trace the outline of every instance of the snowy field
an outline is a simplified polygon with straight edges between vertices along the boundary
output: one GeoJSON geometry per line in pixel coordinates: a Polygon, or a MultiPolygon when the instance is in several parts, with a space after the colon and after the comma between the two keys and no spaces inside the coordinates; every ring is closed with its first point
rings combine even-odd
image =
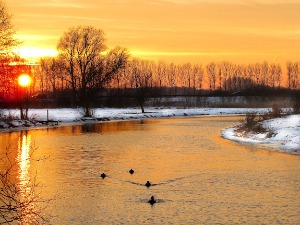
{"type": "MultiPolygon", "coordinates": [[[[82,117],[83,114],[81,109],[65,108],[61,108],[59,109],[33,109],[29,110],[29,117],[31,120],[42,121],[46,121],[48,114],[48,119],[62,123],[96,121],[123,120],[170,117],[194,116],[207,115],[215,115],[219,116],[226,115],[242,115],[248,113],[257,113],[262,114],[271,110],[267,108],[191,108],[187,109],[173,108],[145,108],[146,113],[142,114],[140,108],[129,108],[125,109],[113,108],[100,108],[93,110],[94,117],[90,118],[82,117]]],[[[228,139],[241,142],[247,142],[266,145],[281,150],[300,154],[300,115],[291,115],[286,117],[264,121],[262,125],[274,134],[270,137],[265,133],[256,134],[252,133],[246,136],[245,136],[235,131],[239,127],[229,128],[222,131],[222,136],[228,139]]],[[[5,132],[14,131],[20,129],[26,129],[33,126],[41,126],[45,125],[40,122],[33,124],[28,121],[15,120],[9,123],[3,122],[0,121],[0,131],[5,132]]],[[[5,110],[1,113],[6,116],[19,117],[19,110],[5,110]]]]}

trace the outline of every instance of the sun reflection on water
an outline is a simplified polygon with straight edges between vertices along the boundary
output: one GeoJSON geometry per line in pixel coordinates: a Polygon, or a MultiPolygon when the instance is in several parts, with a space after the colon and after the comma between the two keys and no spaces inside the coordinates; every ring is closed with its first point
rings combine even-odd
{"type": "Polygon", "coordinates": [[[30,179],[29,177],[30,159],[31,139],[31,135],[28,135],[26,131],[25,134],[21,134],[20,137],[18,145],[18,157],[19,171],[20,187],[22,188],[26,187],[30,179]]]}
{"type": "Polygon", "coordinates": [[[31,147],[32,140],[31,135],[26,131],[23,133],[22,131],[18,143],[18,157],[17,155],[18,168],[19,188],[21,207],[22,210],[18,212],[19,221],[23,224],[29,224],[33,221],[36,221],[34,213],[35,212],[34,201],[35,196],[33,188],[34,186],[34,180],[32,185],[31,181],[29,169],[31,164],[31,154],[32,145],[31,147]]]}

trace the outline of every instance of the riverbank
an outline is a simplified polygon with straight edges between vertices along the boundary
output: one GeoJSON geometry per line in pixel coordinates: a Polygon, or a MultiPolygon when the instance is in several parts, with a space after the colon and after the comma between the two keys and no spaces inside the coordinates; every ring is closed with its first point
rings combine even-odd
{"type": "MultiPolygon", "coordinates": [[[[186,109],[180,108],[146,108],[146,113],[141,113],[140,108],[128,108],[124,109],[120,108],[98,108],[94,110],[94,116],[89,118],[83,117],[81,109],[68,108],[50,109],[29,109],[29,121],[16,120],[12,120],[9,122],[0,121],[0,132],[9,132],[28,129],[45,126],[45,123],[40,121],[48,121],[46,120],[57,121],[60,123],[85,122],[107,121],[139,119],[156,118],[192,116],[200,116],[209,115],[213,116],[234,115],[244,115],[248,113],[254,113],[263,114],[271,110],[268,108],[190,108],[186,109]]],[[[246,132],[238,132],[239,126],[232,128],[225,129],[222,133],[223,137],[234,141],[261,144],[276,148],[281,150],[300,154],[300,115],[292,115],[286,117],[269,120],[262,122],[262,126],[267,130],[263,133],[246,132]],[[269,136],[271,132],[273,136],[269,136]]],[[[17,110],[5,110],[2,112],[4,116],[19,117],[19,111],[17,110]]],[[[56,125],[49,122],[48,126],[56,125]]]]}
{"type": "MultiPolygon", "coordinates": [[[[26,127],[44,125],[40,121],[48,121],[46,120],[57,121],[60,123],[98,121],[122,120],[139,119],[154,118],[175,117],[190,116],[213,115],[243,115],[247,113],[257,113],[261,114],[265,113],[270,109],[264,108],[186,108],[188,109],[180,108],[158,108],[150,107],[145,109],[145,113],[141,113],[140,108],[97,108],[93,110],[93,117],[88,118],[83,116],[82,110],[79,108],[67,108],[45,109],[29,109],[28,115],[29,121],[16,120],[12,120],[8,123],[0,120],[0,127],[8,129],[15,127],[26,127]],[[37,121],[34,123],[31,121],[37,121]]],[[[16,110],[2,110],[3,117],[18,118],[20,117],[19,110],[15,109],[16,110]]]]}
{"type": "Polygon", "coordinates": [[[239,129],[241,125],[231,128],[226,129],[222,131],[222,136],[227,139],[240,142],[259,144],[267,147],[271,147],[279,150],[283,152],[291,153],[300,154],[300,114],[295,115],[291,115],[280,118],[271,119],[260,122],[263,132],[258,132],[250,131],[250,132],[239,129]]]}

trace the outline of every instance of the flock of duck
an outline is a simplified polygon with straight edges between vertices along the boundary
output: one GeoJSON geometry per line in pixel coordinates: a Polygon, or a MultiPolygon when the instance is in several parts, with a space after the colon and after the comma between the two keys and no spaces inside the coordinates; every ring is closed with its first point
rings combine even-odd
{"type": "MultiPolygon", "coordinates": [[[[149,203],[152,205],[156,203],[157,202],[154,197],[155,196],[151,196],[150,200],[148,200],[148,204],[149,203]]],[[[147,188],[153,185],[148,181],[147,181],[144,186],[148,187],[147,188]]],[[[108,176],[104,173],[103,173],[99,176],[103,179],[107,177],[108,176]]],[[[134,174],[134,170],[132,169],[130,169],[129,172],[130,174],[134,174]]]]}

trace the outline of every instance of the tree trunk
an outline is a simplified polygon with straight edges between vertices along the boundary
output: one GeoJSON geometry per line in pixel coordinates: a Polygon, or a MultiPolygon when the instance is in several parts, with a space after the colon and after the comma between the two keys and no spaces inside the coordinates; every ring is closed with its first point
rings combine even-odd
{"type": "Polygon", "coordinates": [[[144,106],[142,104],[140,106],[143,114],[144,112],[145,114],[144,106]]]}

